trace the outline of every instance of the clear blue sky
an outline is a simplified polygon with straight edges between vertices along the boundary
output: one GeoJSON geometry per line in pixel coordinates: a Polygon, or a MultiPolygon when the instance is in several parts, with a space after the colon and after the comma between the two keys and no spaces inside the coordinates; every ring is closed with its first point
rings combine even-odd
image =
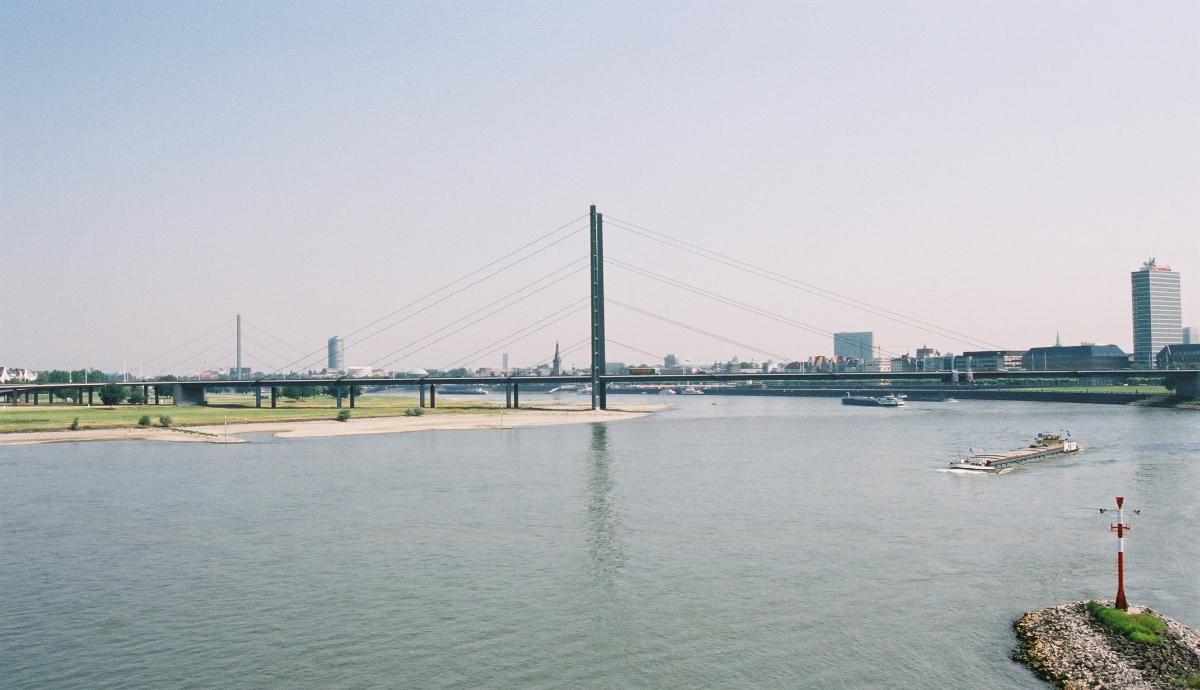
{"type": "MultiPolygon", "coordinates": [[[[0,364],[11,366],[132,368],[241,312],[254,324],[308,351],[584,212],[591,202],[613,215],[1010,348],[1085,340],[1131,346],[1129,272],[1152,255],[1183,272],[1184,324],[1200,323],[1200,3],[1099,2],[555,3],[59,3],[10,1],[0,4],[0,218],[5,270],[0,308],[0,364]]],[[[883,347],[900,353],[924,344],[956,352],[970,347],[703,262],[612,229],[610,254],[830,330],[872,330],[883,347]]],[[[610,296],[781,354],[800,357],[833,350],[830,341],[612,269],[610,296]]],[[[584,236],[529,261],[529,273],[487,283],[350,350],[347,364],[365,364],[586,251],[584,236]]],[[[587,293],[580,276],[395,366],[442,366],[587,293]]],[[[757,354],[611,307],[609,336],[645,351],[699,361],[757,354]]],[[[587,335],[582,315],[509,348],[514,364],[536,361],[587,335]]],[[[279,343],[254,352],[270,364],[291,351],[279,343]]],[[[230,344],[182,366],[219,365],[230,344]]],[[[610,360],[642,361],[646,356],[611,346],[610,360]]]]}

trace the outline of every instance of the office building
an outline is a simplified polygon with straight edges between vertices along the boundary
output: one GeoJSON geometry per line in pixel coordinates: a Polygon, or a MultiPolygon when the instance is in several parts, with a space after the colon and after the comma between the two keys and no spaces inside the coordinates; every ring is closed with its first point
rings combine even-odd
{"type": "Polygon", "coordinates": [[[1182,343],[1189,345],[1200,344],[1200,334],[1195,327],[1184,327],[1182,330],[1182,343]]]}
{"type": "Polygon", "coordinates": [[[1116,345],[1095,345],[1057,346],[1032,348],[1023,356],[1023,369],[1038,371],[1072,371],[1124,369],[1129,367],[1129,356],[1116,345]]]}
{"type": "Polygon", "coordinates": [[[1181,344],[1166,346],[1156,354],[1156,367],[1160,369],[1177,368],[1200,368],[1200,344],[1181,344]]]}
{"type": "Polygon", "coordinates": [[[344,350],[342,340],[336,336],[332,336],[327,342],[327,369],[331,371],[341,371],[344,367],[344,350]]]}
{"type": "Polygon", "coordinates": [[[1151,368],[1155,366],[1155,356],[1164,346],[1182,343],[1182,329],[1180,283],[1180,274],[1171,270],[1169,266],[1158,265],[1155,259],[1151,258],[1137,271],[1131,273],[1134,356],[1135,365],[1151,368]]]}
{"type": "Polygon", "coordinates": [[[836,357],[857,359],[861,360],[874,358],[873,332],[840,332],[834,334],[834,353],[836,357]]]}
{"type": "Polygon", "coordinates": [[[1022,368],[1025,351],[1006,350],[998,351],[974,351],[964,352],[958,357],[959,369],[968,369],[976,372],[999,371],[1016,371],[1022,368]]]}

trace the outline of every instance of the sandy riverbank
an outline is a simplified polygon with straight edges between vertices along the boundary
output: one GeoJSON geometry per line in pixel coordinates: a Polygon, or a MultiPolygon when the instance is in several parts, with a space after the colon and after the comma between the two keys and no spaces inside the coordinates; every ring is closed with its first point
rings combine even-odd
{"type": "MultiPolygon", "coordinates": [[[[606,411],[539,409],[502,410],[489,412],[429,414],[418,417],[395,416],[352,419],[345,422],[326,420],[254,422],[228,425],[229,442],[239,442],[238,434],[269,433],[280,438],[303,438],[445,430],[505,429],[630,420],[645,416],[656,410],[664,409],[667,405],[623,405],[606,411]]],[[[90,430],[10,433],[0,435],[0,445],[18,445],[42,443],[115,440],[148,440],[174,442],[224,442],[225,425],[206,425],[171,429],[155,428],[95,429],[90,430]]]]}

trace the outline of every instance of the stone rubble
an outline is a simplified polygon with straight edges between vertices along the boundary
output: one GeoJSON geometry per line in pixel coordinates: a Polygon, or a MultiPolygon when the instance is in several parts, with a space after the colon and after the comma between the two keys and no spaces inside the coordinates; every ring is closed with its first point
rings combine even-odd
{"type": "MultiPolygon", "coordinates": [[[[1085,608],[1086,602],[1079,601],[1060,605],[1024,614],[1013,624],[1019,643],[1012,658],[1031,667],[1037,676],[1068,690],[1130,689],[1135,690],[1185,687],[1179,680],[1200,674],[1200,632],[1146,608],[1130,607],[1161,617],[1167,624],[1163,645],[1148,645],[1135,642],[1102,625],[1085,608]]],[[[1098,602],[1110,606],[1112,602],[1098,602]]]]}

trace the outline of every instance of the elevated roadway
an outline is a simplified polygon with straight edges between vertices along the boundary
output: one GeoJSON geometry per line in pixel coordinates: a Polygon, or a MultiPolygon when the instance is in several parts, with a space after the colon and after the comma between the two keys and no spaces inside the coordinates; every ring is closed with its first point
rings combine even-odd
{"type": "MultiPolygon", "coordinates": [[[[1100,379],[1121,381],[1136,378],[1169,378],[1174,380],[1178,396],[1200,396],[1200,369],[1158,370],[1115,370],[988,371],[984,372],[947,371],[925,372],[855,372],[695,374],[605,375],[598,377],[601,385],[624,383],[662,383],[695,384],[734,382],[756,382],[761,383],[794,382],[934,381],[951,384],[966,384],[972,381],[1002,379],[1044,379],[1084,381],[1100,379]]],[[[518,406],[520,386],[532,384],[559,384],[591,385],[596,378],[589,375],[563,375],[557,376],[373,378],[344,377],[338,378],[264,378],[241,381],[219,380],[175,381],[147,380],[114,383],[130,388],[141,386],[149,399],[151,392],[157,404],[160,391],[169,391],[174,404],[203,404],[204,392],[210,388],[254,390],[257,404],[261,406],[263,390],[268,390],[273,407],[280,388],[291,386],[337,386],[342,388],[353,406],[356,395],[353,387],[417,387],[422,406],[428,390],[431,404],[436,404],[436,387],[443,384],[505,386],[509,406],[518,406]]],[[[94,392],[109,382],[0,384],[0,396],[13,403],[24,400],[38,405],[41,392],[76,391],[75,401],[81,404],[86,394],[89,405],[94,399],[94,392]]]]}

